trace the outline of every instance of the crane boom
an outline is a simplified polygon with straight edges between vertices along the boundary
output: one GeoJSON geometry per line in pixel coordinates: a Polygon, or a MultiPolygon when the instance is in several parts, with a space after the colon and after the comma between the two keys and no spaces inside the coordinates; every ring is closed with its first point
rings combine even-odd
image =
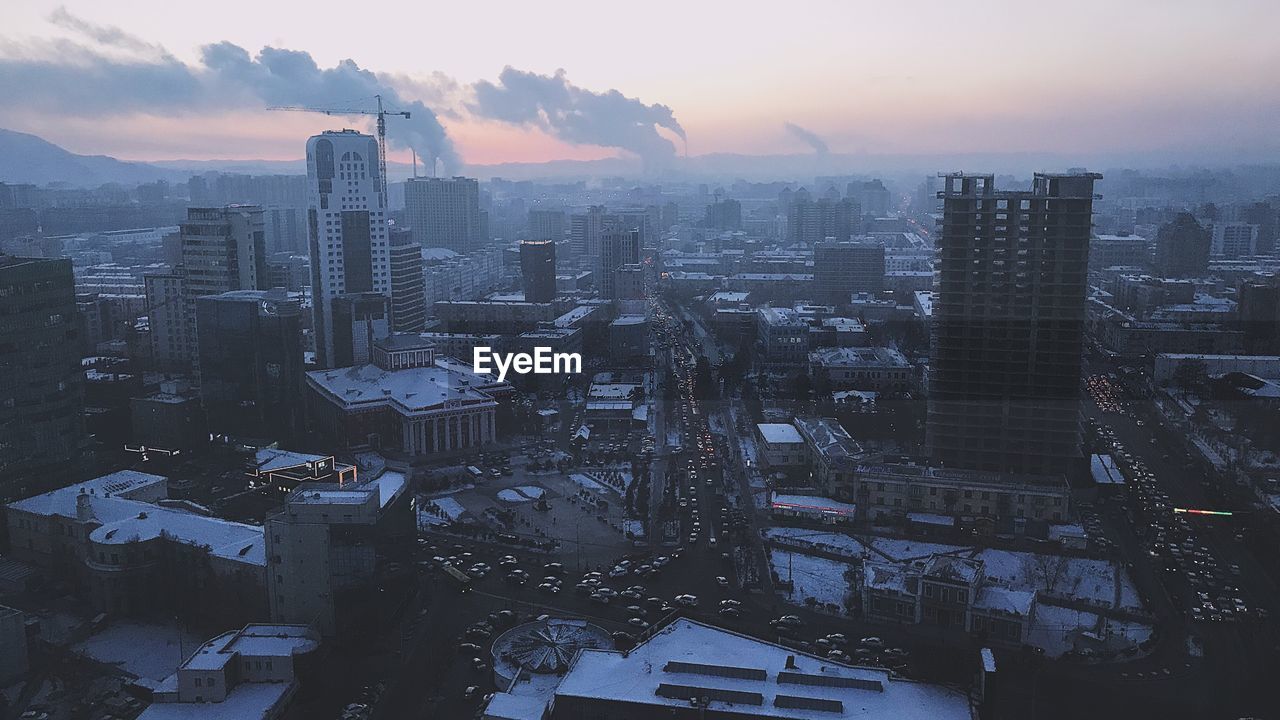
{"type": "Polygon", "coordinates": [[[377,102],[377,109],[347,108],[329,108],[305,106],[271,106],[267,110],[278,111],[312,112],[331,116],[338,115],[363,115],[376,116],[376,127],[378,142],[380,181],[383,208],[387,207],[389,200],[387,194],[386,137],[385,117],[389,115],[410,119],[412,114],[408,111],[394,111],[384,110],[382,96],[379,94],[374,96],[377,102]]]}

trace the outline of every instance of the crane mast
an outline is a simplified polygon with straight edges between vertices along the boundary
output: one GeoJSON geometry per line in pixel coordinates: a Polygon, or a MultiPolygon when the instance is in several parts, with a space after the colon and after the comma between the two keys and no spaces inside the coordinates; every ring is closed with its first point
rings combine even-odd
{"type": "Polygon", "coordinates": [[[378,94],[374,96],[377,104],[377,110],[358,108],[330,108],[299,106],[278,106],[266,108],[270,110],[281,111],[314,112],[332,116],[337,115],[371,115],[376,116],[376,130],[378,142],[378,164],[380,176],[380,187],[382,198],[382,207],[387,207],[389,201],[387,187],[386,132],[386,116],[391,115],[410,119],[411,115],[410,111],[389,111],[384,109],[382,95],[378,94]]]}

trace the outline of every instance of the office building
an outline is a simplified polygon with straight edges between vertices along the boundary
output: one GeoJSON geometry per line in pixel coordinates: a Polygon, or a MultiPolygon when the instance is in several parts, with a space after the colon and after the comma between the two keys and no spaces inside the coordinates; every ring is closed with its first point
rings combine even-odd
{"type": "Polygon", "coordinates": [[[479,184],[476,179],[461,177],[447,178],[412,178],[406,181],[404,188],[406,224],[413,230],[415,240],[424,248],[440,247],[460,252],[467,252],[477,249],[488,240],[482,233],[479,184]]]}
{"type": "Polygon", "coordinates": [[[1213,224],[1211,234],[1211,254],[1225,258],[1235,258],[1254,255],[1257,251],[1259,232],[1259,226],[1242,222],[1222,222],[1213,224]]]}
{"type": "Polygon", "coordinates": [[[792,242],[812,245],[830,239],[839,242],[848,240],[860,226],[861,211],[856,201],[848,199],[841,200],[823,199],[815,201],[803,198],[797,200],[787,208],[787,219],[788,239],[792,242]]]}
{"type": "Polygon", "coordinates": [[[411,229],[393,229],[390,233],[390,247],[391,327],[394,332],[420,332],[425,328],[426,306],[424,263],[420,245],[413,240],[411,229]]]}
{"type": "Polygon", "coordinates": [[[270,580],[267,594],[271,621],[312,626],[325,637],[342,636],[354,638],[386,629],[391,612],[401,600],[405,585],[380,577],[379,567],[391,559],[405,560],[403,548],[412,542],[415,526],[404,476],[388,470],[369,481],[342,483],[302,483],[290,494],[282,510],[268,516],[264,525],[270,580]]]}
{"type": "Polygon", "coordinates": [[[880,179],[860,182],[856,181],[848,183],[846,190],[846,197],[858,203],[862,213],[874,217],[887,217],[892,207],[891,194],[880,179]]]}
{"type": "Polygon", "coordinates": [[[852,294],[860,292],[877,293],[884,289],[885,274],[885,250],[882,244],[875,242],[819,242],[814,247],[814,291],[816,300],[837,305],[847,304],[852,294]]]}
{"type": "Polygon", "coordinates": [[[938,282],[932,308],[932,347],[927,444],[933,460],[943,466],[1003,472],[1061,474],[1081,458],[1080,404],[1087,258],[1092,222],[1093,184],[1100,174],[1035,175],[1031,191],[996,191],[991,175],[947,174],[942,192],[943,212],[937,240],[939,252],[938,282]]]}
{"type": "Polygon", "coordinates": [[[306,253],[306,210],[302,207],[271,206],[264,208],[263,217],[265,236],[265,243],[268,255],[281,252],[306,253]]]}
{"type": "Polygon", "coordinates": [[[1280,234],[1280,211],[1270,202],[1255,202],[1240,209],[1240,218],[1243,222],[1255,225],[1259,228],[1256,247],[1257,254],[1270,254],[1276,247],[1276,242],[1280,234]]]}
{"type": "Polygon", "coordinates": [[[589,267],[595,268],[598,263],[600,239],[608,225],[615,220],[611,216],[607,215],[603,206],[591,206],[583,213],[571,216],[571,246],[578,255],[581,261],[587,262],[589,267]]]}
{"type": "Polygon", "coordinates": [[[229,205],[224,207],[189,208],[186,221],[180,227],[182,261],[185,333],[188,337],[193,363],[198,370],[198,332],[196,326],[196,302],[198,298],[230,291],[264,289],[268,278],[262,207],[246,205],[229,205]]]}
{"type": "Polygon", "coordinates": [[[194,352],[194,338],[188,335],[186,318],[187,308],[184,299],[185,278],[180,269],[174,272],[144,274],[145,300],[148,319],[152,361],[156,369],[168,372],[188,372],[192,364],[194,352]]]}
{"type": "Polygon", "coordinates": [[[322,367],[333,367],[340,364],[335,347],[334,300],[344,294],[374,293],[390,296],[389,240],[378,160],[378,145],[373,137],[349,130],[327,132],[310,138],[307,144],[308,190],[308,216],[314,332],[317,363],[322,367]]]}
{"type": "Polygon", "coordinates": [[[608,299],[618,299],[617,284],[617,270],[623,266],[639,264],[641,232],[637,230],[607,230],[600,237],[599,252],[599,263],[597,270],[601,297],[608,299]]]}
{"type": "Polygon", "coordinates": [[[289,441],[301,434],[301,393],[303,386],[302,318],[299,304],[282,290],[264,291],[245,290],[198,298],[197,319],[201,376],[200,393],[210,433],[289,441]]]}
{"type": "Polygon", "coordinates": [[[1157,234],[1155,270],[1161,277],[1182,277],[1195,276],[1205,273],[1208,268],[1211,245],[1211,235],[1190,213],[1179,213],[1175,219],[1161,226],[1157,234]]]}
{"type": "Polygon", "coordinates": [[[564,239],[566,228],[566,214],[563,208],[533,208],[528,211],[526,234],[529,240],[550,240],[554,242],[558,242],[564,239]]]}
{"type": "Polygon", "coordinates": [[[332,302],[332,356],[335,367],[345,367],[370,361],[373,346],[376,341],[391,334],[390,298],[378,292],[339,295],[332,302]]]}
{"type": "Polygon", "coordinates": [[[86,439],[83,415],[84,375],[80,355],[72,261],[17,258],[0,254],[0,498],[23,497],[29,493],[64,483],[84,469],[86,439]]]}
{"type": "Polygon", "coordinates": [[[551,240],[527,240],[520,243],[520,259],[522,282],[525,302],[546,303],[553,301],[556,294],[556,277],[555,270],[556,260],[555,243],[551,240]]]}
{"type": "Polygon", "coordinates": [[[724,230],[742,230],[742,213],[740,201],[732,199],[723,199],[712,203],[706,206],[704,217],[704,225],[709,228],[724,230]]]}

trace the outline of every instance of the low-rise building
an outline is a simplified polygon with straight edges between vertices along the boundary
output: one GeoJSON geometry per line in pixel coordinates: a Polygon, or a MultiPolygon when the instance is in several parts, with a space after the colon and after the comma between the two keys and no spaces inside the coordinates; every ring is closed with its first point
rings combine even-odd
{"type": "Polygon", "coordinates": [[[914,375],[910,364],[900,352],[892,348],[878,347],[857,348],[853,347],[834,347],[815,350],[809,354],[810,373],[816,386],[834,390],[869,390],[879,392],[906,392],[915,389],[914,375]]]}
{"type": "Polygon", "coordinates": [[[297,691],[299,670],[319,647],[319,638],[311,628],[297,625],[253,625],[225,633],[205,643],[181,664],[175,673],[160,683],[153,693],[152,704],[139,716],[139,720],[219,720],[226,718],[249,720],[271,720],[282,716],[297,691]]]}
{"type": "Polygon", "coordinates": [[[794,471],[806,465],[805,441],[794,425],[787,423],[759,423],[757,427],[761,461],[767,471],[794,471]]]}

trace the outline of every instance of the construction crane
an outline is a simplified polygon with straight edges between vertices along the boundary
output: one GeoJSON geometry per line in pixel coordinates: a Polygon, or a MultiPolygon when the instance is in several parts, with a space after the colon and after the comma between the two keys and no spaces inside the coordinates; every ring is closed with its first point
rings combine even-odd
{"type": "Polygon", "coordinates": [[[274,111],[292,111],[321,113],[327,115],[371,115],[376,116],[376,128],[378,140],[381,189],[384,205],[388,202],[387,191],[386,130],[385,118],[389,115],[410,119],[411,115],[410,111],[392,111],[384,109],[382,95],[374,95],[377,105],[377,109],[340,108],[326,108],[302,106],[274,106],[266,109],[274,111]]]}

